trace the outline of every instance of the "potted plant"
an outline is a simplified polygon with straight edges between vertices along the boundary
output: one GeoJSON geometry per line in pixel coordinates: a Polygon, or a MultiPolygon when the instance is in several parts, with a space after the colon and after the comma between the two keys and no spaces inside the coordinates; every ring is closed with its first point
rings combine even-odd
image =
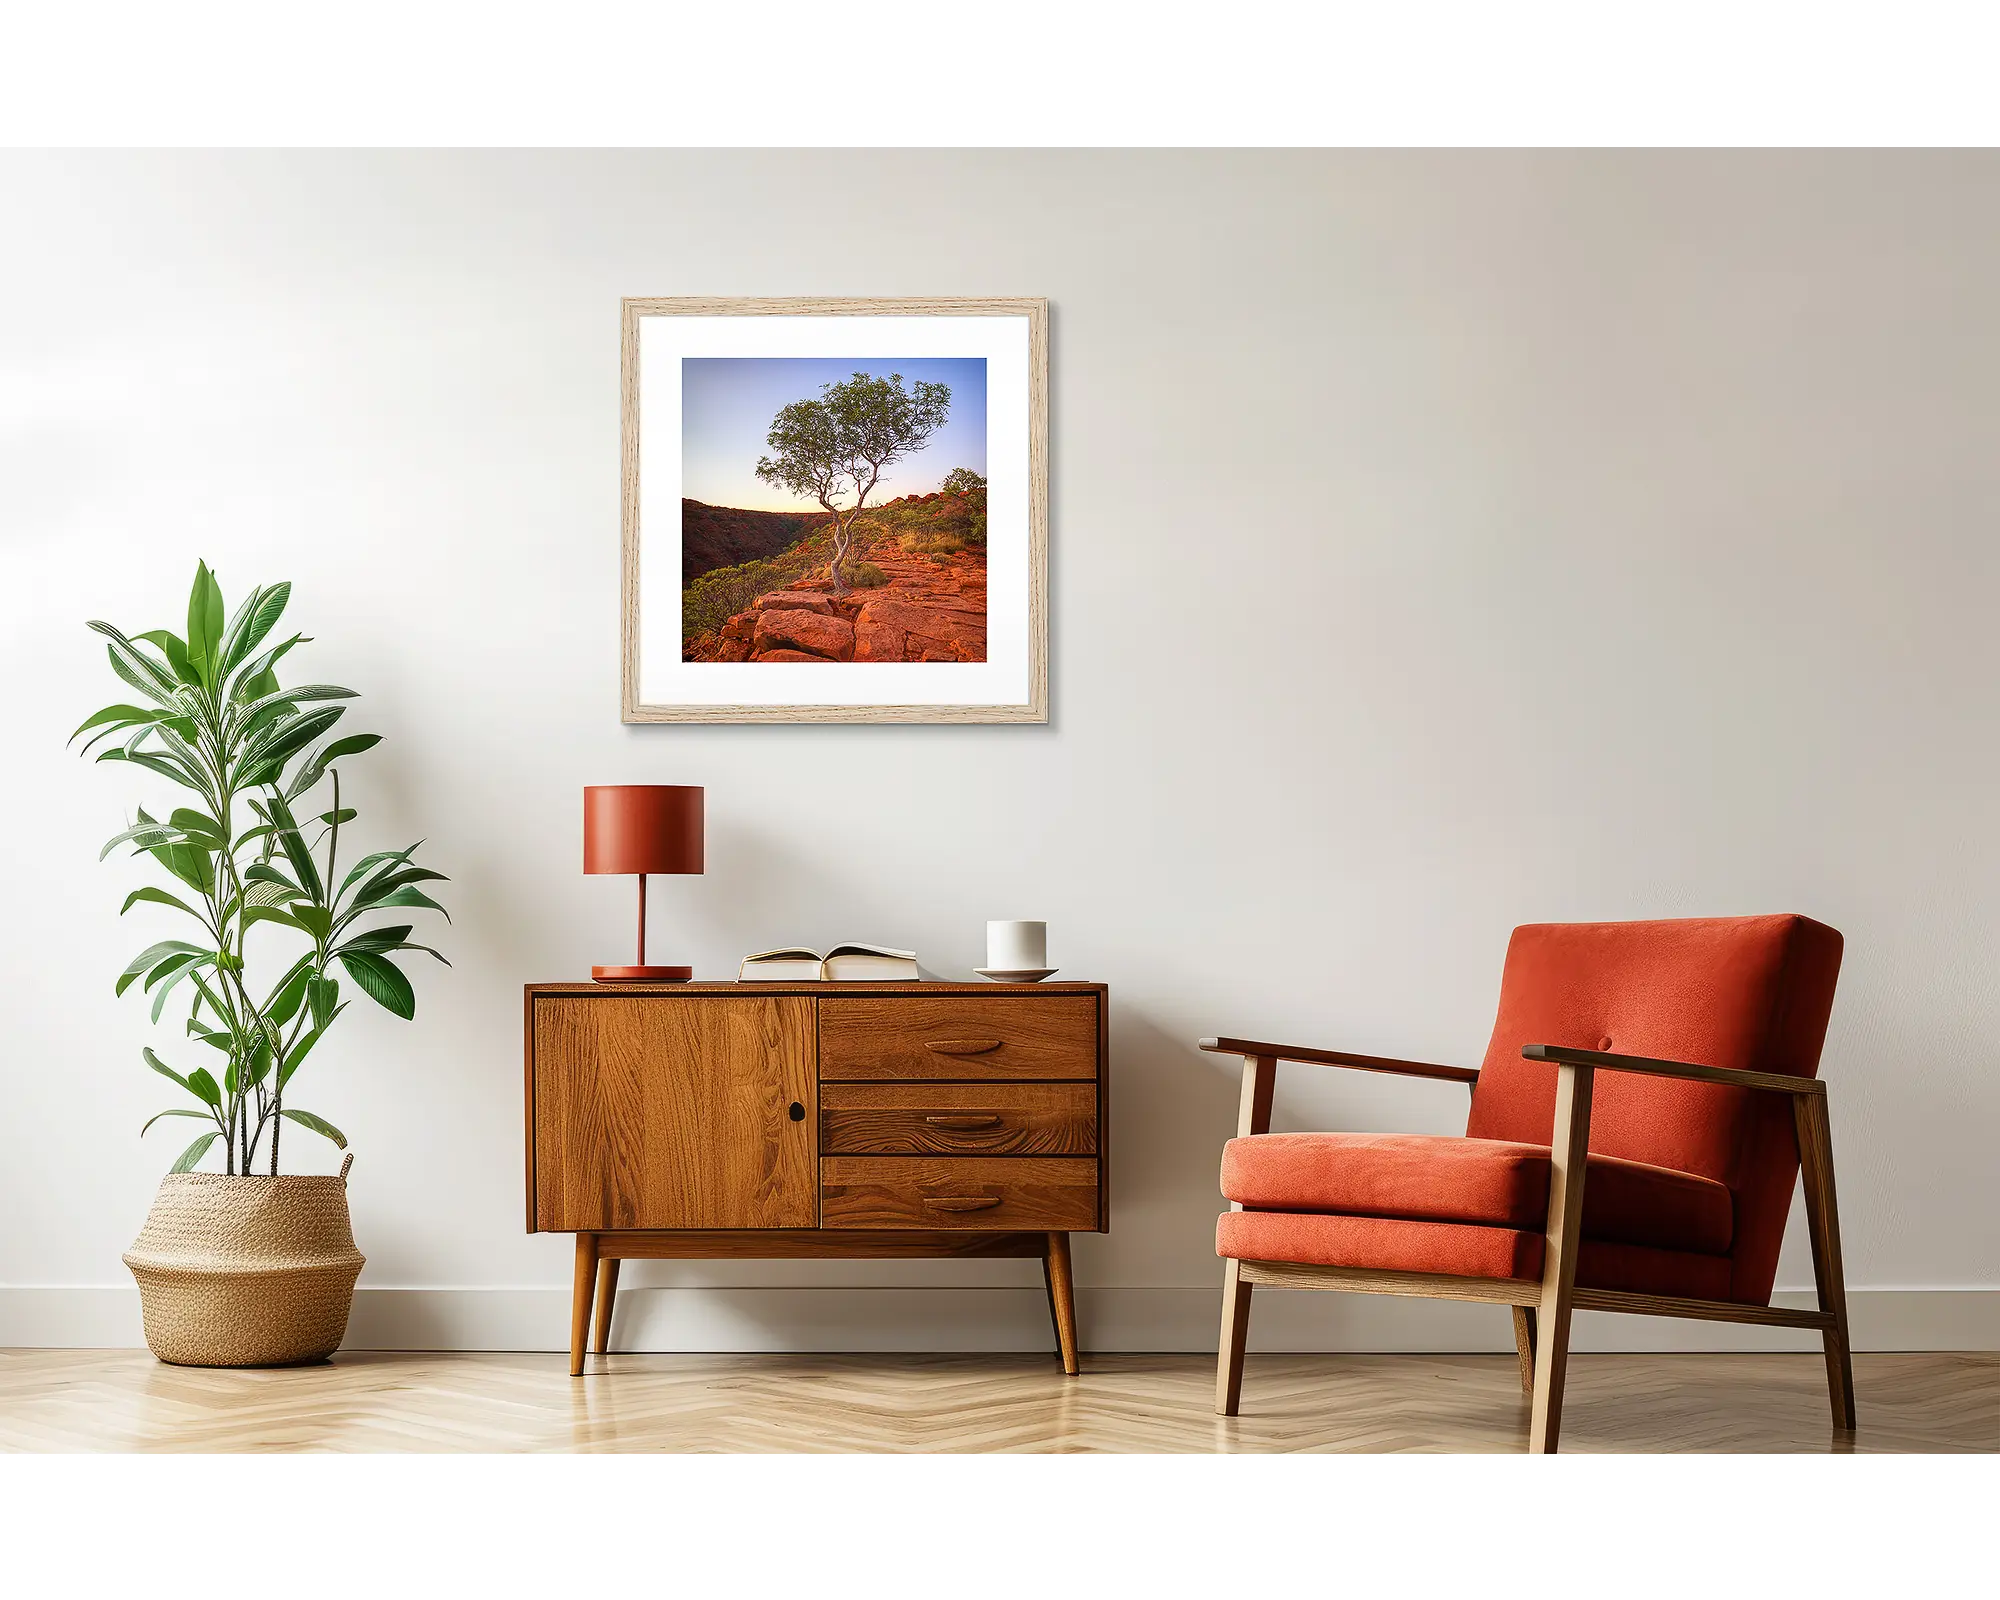
{"type": "Polygon", "coordinates": [[[342,980],[402,1019],[414,1016],[414,989],[391,955],[399,950],[441,954],[411,940],[413,925],[380,925],[375,914],[401,910],[444,911],[419,885],[444,876],[414,863],[417,846],[362,854],[340,875],[342,837],[358,813],[342,804],[340,764],[380,742],[374,733],[331,735],[354,691],[325,683],[280,687],[277,668],[304,636],[267,644],[291,594],[288,582],[256,589],[228,616],[217,580],[201,562],[190,593],[185,637],[163,629],[130,637],[103,621],[88,625],[107,638],[111,669],[141,698],[98,711],[77,730],[86,752],[111,739],[96,758],[143,768],[184,790],[189,801],[157,819],[142,808],[99,857],[124,844],[163,867],[174,885],[135,888],[120,913],[150,902],[186,915],[192,937],[156,942],[128,963],[115,987],[148,995],[155,1024],[176,994],[186,1003],[189,1050],[209,1063],[178,1068],[147,1046],[143,1060],[192,1099],[149,1120],[190,1119],[208,1125],[173,1161],[140,1237],[124,1258],[141,1290],[147,1344],[162,1361],[236,1367],[323,1359],[341,1343],[362,1258],[353,1243],[344,1189],[351,1153],[336,1176],[279,1175],[280,1132],[288,1124],[347,1148],[343,1132],[291,1099],[294,1076],[347,1006],[342,980]],[[214,1153],[222,1171],[196,1170],[214,1153]]]}

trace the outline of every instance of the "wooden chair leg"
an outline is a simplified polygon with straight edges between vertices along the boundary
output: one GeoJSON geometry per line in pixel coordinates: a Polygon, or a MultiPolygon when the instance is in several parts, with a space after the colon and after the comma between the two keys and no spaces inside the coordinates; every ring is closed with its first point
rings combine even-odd
{"type": "Polygon", "coordinates": [[[1066,1232],[1051,1232],[1048,1236],[1048,1249],[1044,1262],[1049,1277],[1058,1341],[1065,1375],[1075,1376],[1079,1371],[1073,1298],[1073,1284],[1068,1236],[1066,1232]]]}
{"type": "Polygon", "coordinates": [[[579,1377],[583,1371],[598,1258],[597,1238],[594,1233],[578,1232],[576,1238],[570,1354],[570,1376],[579,1377]]]}
{"type": "Polygon", "coordinates": [[[1822,1333],[1833,1427],[1851,1432],[1857,1424],[1828,1112],[1824,1094],[1794,1096],[1794,1110],[1819,1309],[1834,1316],[1834,1327],[1822,1333]]]}
{"type": "Polygon", "coordinates": [[[1216,1413],[1223,1416],[1236,1416],[1239,1410],[1253,1284],[1241,1279],[1239,1262],[1231,1257],[1225,1264],[1216,1388],[1216,1413]]]}
{"type": "Polygon", "coordinates": [[[1554,1453],[1558,1447],[1581,1222],[1593,1083],[1592,1067],[1559,1064],[1551,1158],[1551,1190],[1546,1232],[1542,1292],[1536,1325],[1538,1347],[1533,1388],[1529,1452],[1554,1453]]]}
{"type": "Polygon", "coordinates": [[[1532,1395],[1534,1387],[1535,1364],[1536,1318],[1535,1307],[1517,1305],[1511,1308],[1514,1333],[1523,1393],[1532,1395]]]}
{"type": "Polygon", "coordinates": [[[598,1354],[609,1353],[609,1339],[622,1260],[616,1257],[601,1258],[598,1265],[593,1347],[598,1354]]]}

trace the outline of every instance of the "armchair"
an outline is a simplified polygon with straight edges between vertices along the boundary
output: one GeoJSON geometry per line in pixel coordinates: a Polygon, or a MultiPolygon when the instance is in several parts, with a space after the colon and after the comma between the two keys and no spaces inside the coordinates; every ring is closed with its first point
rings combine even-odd
{"type": "Polygon", "coordinates": [[[1480,1070],[1227,1037],[1200,1040],[1200,1048],[1244,1058],[1238,1136],[1225,1147],[1217,1251],[1225,1261],[1216,1411],[1237,1414],[1253,1285],[1482,1301],[1511,1306],[1524,1390],[1531,1393],[1530,1450],[1557,1449],[1572,1313],[1585,1309],[1806,1328],[1822,1334],[1834,1427],[1853,1429],[1855,1414],[1825,1086],[1815,1078],[1842,952],[1838,932],[1800,916],[1628,923],[1521,926],[1511,938],[1495,1030],[1480,1070]],[[1472,1094],[1465,1137],[1268,1132],[1279,1060],[1411,1076],[1464,1085],[1472,1094]],[[1819,1309],[1798,1312],[1769,1304],[1794,1177],[1802,1171],[1819,1309]]]}

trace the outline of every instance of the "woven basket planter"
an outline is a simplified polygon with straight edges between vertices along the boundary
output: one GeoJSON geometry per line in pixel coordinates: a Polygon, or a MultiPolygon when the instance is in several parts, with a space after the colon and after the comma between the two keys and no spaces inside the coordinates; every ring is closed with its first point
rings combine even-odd
{"type": "Polygon", "coordinates": [[[364,1262],[352,1238],[344,1176],[237,1176],[191,1173],[164,1177],[143,1231],[123,1259],[139,1284],[147,1346],[162,1361],[179,1365],[230,1367],[296,1364],[323,1359],[337,1349],[344,1336],[356,1280],[364,1262]]]}

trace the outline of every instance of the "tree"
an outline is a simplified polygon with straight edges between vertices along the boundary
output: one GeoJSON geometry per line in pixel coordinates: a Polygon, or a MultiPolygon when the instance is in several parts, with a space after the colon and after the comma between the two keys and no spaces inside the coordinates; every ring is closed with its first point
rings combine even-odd
{"type": "Polygon", "coordinates": [[[941,491],[960,494],[970,497],[977,495],[982,496],[987,487],[986,479],[968,468],[958,467],[946,475],[940,486],[941,491]]]}
{"type": "Polygon", "coordinates": [[[922,448],[948,415],[951,393],[947,384],[918,381],[907,391],[900,373],[885,379],[857,372],[847,382],[824,385],[820,398],[790,402],[777,413],[766,439],[775,455],[760,458],[755,472],[761,480],[814,499],[835,518],[830,569],[836,594],[851,591],[842,567],[850,548],[852,524],[887,466],[922,448]],[[849,507],[839,503],[849,493],[855,498],[849,507]]]}

